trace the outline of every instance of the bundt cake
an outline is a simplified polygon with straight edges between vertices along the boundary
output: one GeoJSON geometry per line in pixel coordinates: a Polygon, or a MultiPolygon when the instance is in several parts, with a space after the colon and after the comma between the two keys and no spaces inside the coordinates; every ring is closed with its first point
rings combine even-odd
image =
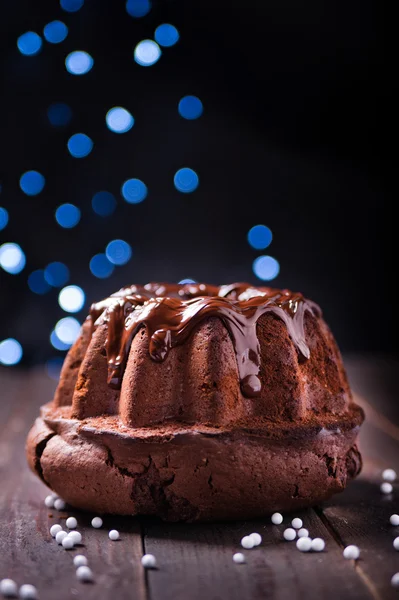
{"type": "Polygon", "coordinates": [[[361,408],[353,403],[339,350],[318,306],[298,293],[240,283],[218,287],[204,284],[129,286],[92,307],[77,341],[67,354],[54,400],[43,406],[26,442],[29,465],[45,483],[72,506],[100,513],[157,515],[166,520],[209,520],[259,517],[276,510],[287,511],[317,503],[344,489],[348,481],[359,473],[362,461],[355,442],[364,416],[361,408]]]}

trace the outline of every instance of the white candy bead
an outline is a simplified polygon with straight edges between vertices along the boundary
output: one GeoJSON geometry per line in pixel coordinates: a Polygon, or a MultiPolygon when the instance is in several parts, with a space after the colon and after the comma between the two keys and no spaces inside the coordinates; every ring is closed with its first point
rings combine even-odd
{"type": "Polygon", "coordinates": [[[297,549],[301,551],[302,552],[306,552],[310,551],[312,543],[312,540],[308,537],[301,537],[297,540],[296,545],[297,549]]]}
{"type": "Polygon", "coordinates": [[[291,523],[292,527],[295,529],[301,529],[303,525],[303,521],[299,518],[294,518],[291,523]]]}
{"type": "Polygon", "coordinates": [[[384,494],[391,494],[393,490],[393,487],[391,483],[387,482],[383,482],[380,486],[380,491],[384,494]]]}
{"type": "Polygon", "coordinates": [[[54,508],[59,511],[61,511],[65,509],[66,507],[66,505],[65,501],[60,498],[56,498],[54,502],[54,508]]]}
{"type": "Polygon", "coordinates": [[[99,517],[94,517],[91,522],[92,527],[97,528],[101,528],[103,524],[103,520],[99,517]]]}
{"type": "Polygon", "coordinates": [[[88,566],[82,565],[77,568],[76,572],[76,576],[79,581],[86,582],[91,582],[93,579],[93,574],[91,570],[88,566]]]}
{"type": "Polygon", "coordinates": [[[399,537],[396,537],[393,542],[393,546],[395,550],[399,551],[399,537]]]}
{"type": "Polygon", "coordinates": [[[272,523],[276,525],[280,525],[283,521],[283,517],[281,513],[275,512],[277,513],[272,514],[271,519],[272,523]]]}
{"type": "Polygon", "coordinates": [[[68,535],[62,540],[62,545],[64,549],[69,550],[73,548],[75,544],[73,538],[68,535]]]}
{"type": "Polygon", "coordinates": [[[109,535],[110,540],[114,541],[119,540],[120,536],[119,532],[116,530],[111,530],[108,535],[109,535]]]}
{"type": "Polygon", "coordinates": [[[262,538],[260,534],[255,532],[256,533],[251,533],[249,537],[251,538],[254,544],[254,546],[258,546],[261,544],[262,540],[262,538]]]}
{"type": "Polygon", "coordinates": [[[68,536],[67,532],[63,531],[59,531],[56,535],[55,538],[57,543],[61,545],[64,539],[68,536]]]}
{"type": "Polygon", "coordinates": [[[33,585],[27,584],[23,584],[25,585],[22,585],[19,591],[19,597],[24,600],[36,600],[37,598],[37,590],[33,585]]]}
{"type": "Polygon", "coordinates": [[[150,554],[145,554],[141,559],[141,563],[144,568],[155,568],[156,566],[156,559],[154,555],[150,554]]]}
{"type": "Polygon", "coordinates": [[[76,528],[78,523],[77,524],[77,519],[74,517],[68,517],[66,521],[66,525],[68,529],[74,529],[76,528]]]}
{"type": "Polygon", "coordinates": [[[393,482],[396,480],[397,476],[396,472],[393,469],[389,468],[387,469],[385,469],[382,473],[382,478],[384,481],[393,482]]]}
{"type": "Polygon", "coordinates": [[[15,597],[17,594],[17,589],[18,591],[17,584],[11,579],[4,579],[0,581],[0,593],[5,597],[15,597]]]}
{"type": "Polygon", "coordinates": [[[233,556],[233,562],[235,562],[237,564],[241,564],[245,563],[245,558],[244,554],[240,553],[235,553],[233,556]]]}
{"type": "Polygon", "coordinates": [[[353,545],[349,545],[344,549],[343,554],[344,558],[350,560],[356,560],[359,558],[360,554],[360,550],[357,546],[353,545]]]}
{"type": "Polygon", "coordinates": [[[298,532],[298,538],[307,537],[309,537],[309,531],[305,528],[300,528],[298,532]]]}
{"type": "Polygon", "coordinates": [[[73,540],[75,545],[78,544],[80,544],[82,541],[82,536],[80,532],[76,531],[72,531],[68,533],[68,537],[69,537],[73,540]]]}
{"type": "Polygon", "coordinates": [[[399,515],[397,514],[392,514],[390,518],[390,524],[394,526],[399,526],[399,515]]]}
{"type": "Polygon", "coordinates": [[[55,538],[58,532],[62,531],[62,529],[61,525],[57,524],[54,524],[50,529],[50,533],[53,538],[55,538]]]}
{"type": "Polygon", "coordinates": [[[296,533],[295,529],[289,528],[288,528],[283,532],[283,536],[286,541],[293,541],[296,537],[296,533]]]}
{"type": "Polygon", "coordinates": [[[394,587],[399,587],[399,572],[398,572],[394,574],[391,579],[391,585],[394,587]]]}
{"type": "Polygon", "coordinates": [[[82,555],[76,555],[73,560],[73,563],[76,568],[83,566],[87,566],[88,565],[88,561],[86,556],[82,555]]]}
{"type": "Polygon", "coordinates": [[[251,549],[255,546],[254,541],[251,536],[244,536],[241,540],[241,544],[243,548],[247,549],[251,549]]]}
{"type": "Polygon", "coordinates": [[[44,503],[47,508],[54,508],[54,503],[57,497],[56,496],[52,494],[53,495],[49,495],[45,498],[44,503]]]}
{"type": "Polygon", "coordinates": [[[323,539],[319,538],[314,538],[312,541],[311,546],[311,550],[317,552],[321,552],[324,550],[325,546],[325,542],[323,539]]]}

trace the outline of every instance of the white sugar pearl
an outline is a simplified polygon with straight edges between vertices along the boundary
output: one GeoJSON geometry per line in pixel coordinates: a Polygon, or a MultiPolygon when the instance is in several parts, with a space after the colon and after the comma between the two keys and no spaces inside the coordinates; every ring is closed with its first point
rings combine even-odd
{"type": "Polygon", "coordinates": [[[253,540],[251,536],[244,536],[241,540],[241,544],[243,548],[248,549],[252,549],[254,546],[255,545],[253,540]]]}
{"type": "Polygon", "coordinates": [[[17,589],[18,591],[17,584],[11,579],[4,579],[0,581],[0,593],[5,597],[15,597],[17,594],[17,589]]]}
{"type": "Polygon", "coordinates": [[[235,553],[233,556],[233,562],[235,562],[237,564],[241,564],[245,563],[245,558],[244,554],[240,553],[235,553]]]}
{"type": "Polygon", "coordinates": [[[254,544],[254,546],[258,546],[261,544],[262,540],[262,538],[260,534],[255,532],[256,533],[251,533],[249,537],[251,538],[254,544]]]}
{"type": "Polygon", "coordinates": [[[37,595],[37,590],[33,585],[27,584],[23,584],[25,585],[22,585],[19,591],[19,597],[24,600],[36,600],[38,596],[37,595]]]}
{"type": "Polygon", "coordinates": [[[84,565],[77,567],[76,574],[76,576],[79,581],[86,582],[91,582],[93,579],[93,574],[91,570],[88,566],[84,565]]]}
{"type": "Polygon", "coordinates": [[[87,566],[88,565],[88,561],[86,556],[82,555],[76,555],[73,560],[73,563],[75,567],[87,566]]]}
{"type": "Polygon", "coordinates": [[[111,530],[108,535],[109,535],[110,540],[114,541],[119,540],[120,536],[119,532],[116,530],[111,530]]]}
{"type": "Polygon", "coordinates": [[[393,548],[394,546],[395,550],[398,550],[399,552],[399,537],[396,537],[393,542],[393,548]]]}
{"type": "Polygon", "coordinates": [[[390,518],[390,524],[394,526],[399,526],[399,515],[397,514],[392,514],[390,518]]]}
{"type": "Polygon", "coordinates": [[[69,537],[73,540],[75,545],[78,544],[80,544],[82,541],[82,536],[80,532],[76,531],[72,531],[68,533],[68,537],[69,537]]]}
{"type": "Polygon", "coordinates": [[[272,514],[271,519],[272,523],[276,525],[280,525],[283,521],[283,517],[281,513],[275,512],[277,513],[272,514]]]}
{"type": "Polygon", "coordinates": [[[286,541],[293,541],[296,537],[296,533],[295,529],[289,528],[288,528],[283,532],[283,536],[286,541]]]}
{"type": "Polygon", "coordinates": [[[298,532],[298,538],[307,537],[309,537],[309,531],[305,528],[300,528],[298,532]]]}
{"type": "Polygon", "coordinates": [[[99,517],[94,517],[91,522],[92,527],[97,528],[101,528],[103,524],[103,520],[99,517]]]}
{"type": "Polygon", "coordinates": [[[343,554],[344,558],[350,560],[355,560],[359,558],[360,554],[360,550],[357,546],[353,545],[349,545],[344,549],[343,554]]]}
{"type": "Polygon", "coordinates": [[[297,549],[301,551],[302,552],[306,552],[310,551],[312,543],[312,540],[308,537],[301,537],[297,540],[296,545],[297,549]]]}
{"type": "Polygon", "coordinates": [[[387,482],[383,482],[380,486],[380,491],[384,494],[388,494],[392,493],[393,489],[393,487],[391,483],[387,482]]]}
{"type": "Polygon", "coordinates": [[[394,587],[399,587],[399,572],[398,572],[394,574],[391,579],[391,585],[394,587]]]}
{"type": "Polygon", "coordinates": [[[296,529],[298,529],[302,528],[303,524],[303,521],[299,518],[294,518],[291,523],[292,527],[296,529]]]}
{"type": "Polygon", "coordinates": [[[57,524],[55,524],[50,528],[50,532],[51,536],[55,538],[58,532],[62,531],[62,529],[61,525],[57,524]]]}
{"type": "Polygon", "coordinates": [[[323,539],[319,538],[314,538],[312,541],[311,546],[311,550],[317,552],[321,552],[324,550],[325,546],[325,542],[323,539]]]}
{"type": "Polygon", "coordinates": [[[142,557],[141,562],[142,566],[145,568],[155,568],[156,566],[156,559],[154,555],[150,554],[146,554],[142,557]]]}
{"type": "Polygon", "coordinates": [[[63,531],[59,531],[56,535],[55,538],[57,543],[61,545],[64,539],[68,536],[67,532],[63,531]]]}
{"type": "Polygon", "coordinates": [[[393,482],[396,480],[397,476],[396,472],[393,469],[389,468],[387,469],[385,469],[382,473],[382,478],[384,481],[393,482]]]}
{"type": "Polygon", "coordinates": [[[74,546],[74,540],[68,534],[62,541],[62,545],[64,549],[69,550],[73,548],[74,546]]]}
{"type": "Polygon", "coordinates": [[[54,508],[54,503],[57,497],[54,495],[49,495],[45,498],[44,503],[47,508],[54,508]]]}
{"type": "Polygon", "coordinates": [[[60,498],[56,498],[54,502],[54,508],[59,511],[61,511],[65,509],[66,507],[66,505],[65,501],[60,498]]]}
{"type": "Polygon", "coordinates": [[[77,519],[74,517],[68,517],[66,521],[66,525],[68,529],[74,529],[76,528],[78,523],[77,524],[77,519]]]}

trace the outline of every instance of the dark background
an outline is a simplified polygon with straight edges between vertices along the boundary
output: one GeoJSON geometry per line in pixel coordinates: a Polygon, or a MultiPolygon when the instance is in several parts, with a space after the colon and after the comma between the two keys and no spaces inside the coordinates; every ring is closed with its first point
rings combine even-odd
{"type": "Polygon", "coordinates": [[[220,283],[242,280],[260,284],[251,269],[257,255],[270,254],[280,261],[280,275],[270,284],[299,290],[320,303],[343,351],[396,352],[393,330],[395,297],[390,290],[391,247],[394,234],[392,160],[388,143],[394,111],[390,103],[394,77],[384,76],[383,21],[378,2],[277,1],[155,0],[150,14],[138,20],[127,15],[123,1],[88,0],[76,14],[62,11],[57,1],[14,0],[3,5],[0,26],[2,69],[1,81],[0,204],[9,211],[10,223],[0,234],[0,242],[18,242],[26,253],[27,265],[20,275],[11,275],[0,269],[0,339],[15,337],[23,345],[25,365],[56,355],[48,340],[56,321],[66,315],[57,303],[58,289],[39,297],[26,286],[29,273],[55,260],[67,263],[71,273],[70,283],[80,285],[86,293],[86,306],[76,317],[82,321],[91,303],[128,283],[187,278],[220,283]],[[157,64],[146,69],[133,62],[133,49],[140,40],[153,37],[155,27],[166,21],[176,25],[181,39],[173,48],[166,48],[157,64]],[[97,279],[89,272],[89,259],[115,237],[131,243],[134,258],[106,280],[97,279]],[[59,45],[45,44],[36,57],[21,56],[16,45],[17,37],[29,29],[42,34],[43,25],[57,18],[69,25],[69,36],[59,45]],[[106,129],[105,113],[120,104],[135,116],[135,126],[121,136],[106,129]],[[64,67],[65,55],[74,50],[86,50],[94,57],[94,69],[79,78],[69,74],[64,67]],[[131,176],[144,180],[150,192],[140,205],[128,205],[120,195],[121,184],[131,176]],[[54,210],[65,201],[79,205],[83,216],[76,229],[61,229],[54,220],[54,210]],[[194,169],[200,177],[200,186],[193,194],[181,194],[173,187],[174,172],[185,165],[194,169]],[[117,211],[105,220],[91,210],[91,197],[99,190],[110,190],[118,199],[117,211]],[[275,238],[267,251],[253,251],[246,239],[249,228],[260,222],[270,227],[275,238]],[[46,186],[39,196],[27,197],[17,184],[22,173],[34,168],[46,176],[46,186]],[[205,114],[195,122],[182,119],[177,112],[178,100],[189,93],[201,97],[205,114]],[[94,140],[94,149],[88,157],[78,160],[69,155],[66,145],[69,136],[82,131],[94,140]],[[73,110],[73,120],[64,128],[52,128],[45,113],[51,102],[66,102],[73,110]]]}

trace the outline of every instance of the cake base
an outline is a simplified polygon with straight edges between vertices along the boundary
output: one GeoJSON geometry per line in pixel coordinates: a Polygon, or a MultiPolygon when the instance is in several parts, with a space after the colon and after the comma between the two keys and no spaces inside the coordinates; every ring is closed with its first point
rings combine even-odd
{"type": "Polygon", "coordinates": [[[224,520],[256,518],[278,511],[290,511],[316,504],[343,490],[349,481],[361,471],[361,458],[355,442],[364,413],[354,405],[344,418],[326,418],[322,428],[319,422],[279,426],[266,424],[259,430],[236,429],[230,430],[186,425],[179,423],[158,427],[134,429],[122,426],[116,417],[95,417],[82,421],[69,418],[70,406],[55,410],[47,404],[31,429],[27,442],[27,454],[30,467],[53,490],[73,507],[94,512],[127,515],[155,515],[169,521],[224,520]]]}

